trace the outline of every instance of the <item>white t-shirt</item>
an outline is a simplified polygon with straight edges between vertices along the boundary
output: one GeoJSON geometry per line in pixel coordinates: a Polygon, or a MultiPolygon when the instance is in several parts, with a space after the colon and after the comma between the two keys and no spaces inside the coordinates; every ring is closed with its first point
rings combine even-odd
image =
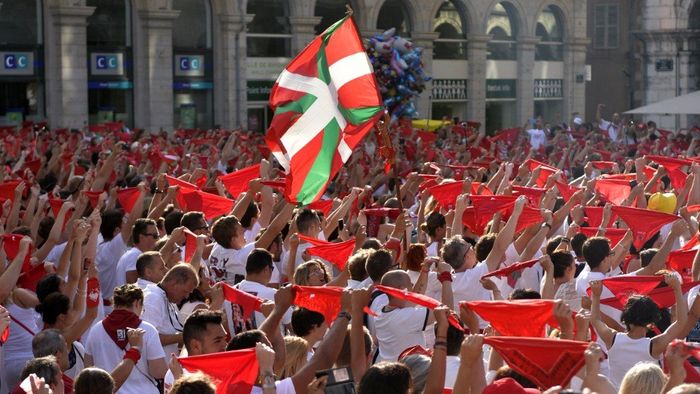
{"type": "MultiPolygon", "coordinates": [[[[164,290],[155,284],[147,286],[147,291],[144,297],[144,305],[141,318],[155,327],[158,333],[169,335],[180,333],[183,329],[183,324],[179,318],[179,312],[177,306],[169,301],[164,290]]],[[[163,346],[163,350],[166,356],[166,360],[169,362],[171,354],[179,352],[177,343],[167,345],[163,346]]]]}
{"type": "Polygon", "coordinates": [[[127,246],[120,232],[115,237],[108,241],[104,241],[101,234],[98,235],[96,257],[95,261],[99,279],[101,286],[102,295],[103,299],[111,299],[113,294],[114,288],[118,286],[116,276],[117,264],[122,255],[127,251],[127,246]]]}
{"type": "MultiPolygon", "coordinates": [[[[370,309],[376,313],[379,313],[380,310],[390,302],[387,295],[382,293],[375,297],[370,304],[370,309]]],[[[376,322],[375,316],[367,315],[367,327],[372,337],[376,338],[376,330],[375,326],[376,322]]]]}
{"type": "Polygon", "coordinates": [[[116,286],[126,284],[126,273],[130,271],[136,271],[136,262],[138,258],[142,253],[142,251],[136,247],[132,247],[125,253],[121,257],[117,263],[117,269],[115,278],[116,280],[116,286]]]}
{"type": "MultiPolygon", "coordinates": [[[[273,301],[277,290],[266,286],[260,283],[246,280],[244,280],[237,285],[237,289],[256,296],[264,300],[273,301]]],[[[256,327],[260,327],[266,317],[260,312],[255,311],[254,315],[256,327]]],[[[292,309],[290,308],[285,313],[281,323],[284,325],[291,324],[292,309]]]]}
{"type": "Polygon", "coordinates": [[[388,312],[384,306],[377,313],[378,315],[375,320],[375,327],[378,344],[379,353],[377,361],[397,361],[400,354],[408,348],[417,345],[426,346],[424,333],[427,323],[430,311],[424,307],[408,307],[391,309],[388,312]]]}
{"type": "MultiPolygon", "coordinates": [[[[587,290],[591,281],[600,280],[605,279],[608,275],[598,272],[591,272],[587,263],[586,266],[576,279],[576,291],[579,297],[587,296],[587,290]]],[[[600,307],[600,311],[620,323],[621,311],[610,306],[601,304],[600,307]]],[[[612,292],[604,286],[601,293],[601,300],[607,298],[614,296],[612,292]]]]}
{"type": "Polygon", "coordinates": [[[546,140],[546,136],[544,131],[540,129],[530,129],[526,131],[529,135],[529,141],[532,149],[536,150],[540,148],[544,144],[546,140]]]}
{"type": "Polygon", "coordinates": [[[148,286],[151,285],[156,285],[156,283],[154,283],[145,279],[141,278],[137,278],[136,284],[144,293],[144,297],[147,290],[148,292],[148,286]]]}
{"type": "MultiPolygon", "coordinates": [[[[280,381],[275,381],[276,387],[276,394],[296,394],[295,388],[292,380],[290,376],[290,378],[286,378],[280,381]]],[[[263,392],[261,387],[254,386],[251,390],[251,394],[262,394],[263,392]]]]}
{"type": "Polygon", "coordinates": [[[248,243],[254,242],[256,237],[262,228],[260,224],[256,221],[253,225],[250,230],[246,230],[244,233],[244,238],[247,244],[248,243]]]}
{"type": "Polygon", "coordinates": [[[618,137],[619,129],[619,127],[608,121],[601,119],[599,126],[600,129],[603,130],[607,131],[610,140],[613,141],[617,141],[618,137]]]}
{"type": "Polygon", "coordinates": [[[224,281],[231,286],[244,279],[246,274],[245,267],[248,256],[255,247],[255,242],[247,243],[242,249],[230,249],[222,247],[220,244],[216,243],[212,249],[209,259],[209,269],[214,282],[224,281]]]}
{"type": "Polygon", "coordinates": [[[68,242],[64,242],[53,247],[45,259],[46,262],[50,262],[55,264],[56,265],[58,264],[61,256],[68,242]]]}
{"type": "Polygon", "coordinates": [[[452,285],[453,289],[454,303],[455,307],[458,306],[460,301],[470,301],[491,300],[491,295],[489,291],[483,288],[480,282],[480,278],[490,272],[488,266],[484,261],[471,268],[461,272],[455,272],[453,275],[453,281],[452,285]]]}
{"type": "MultiPolygon", "coordinates": [[[[136,394],[159,393],[155,380],[149,373],[147,361],[161,359],[165,357],[156,329],[149,322],[142,321],[138,328],[145,330],[141,352],[141,357],[127,379],[117,393],[122,394],[136,394]]],[[[91,355],[95,366],[111,372],[122,360],[125,352],[118,347],[107,333],[101,321],[90,328],[85,345],[86,354],[91,355]]]]}
{"type": "MultiPolygon", "coordinates": [[[[442,286],[437,277],[437,273],[433,271],[429,271],[428,276],[427,285],[424,294],[428,296],[437,300],[441,300],[442,290],[442,286]]],[[[411,280],[411,282],[414,286],[420,275],[420,271],[416,271],[406,270],[411,280]]]]}
{"type": "Polygon", "coordinates": [[[31,343],[34,335],[40,331],[37,322],[41,317],[31,308],[22,308],[10,302],[6,307],[9,313],[16,319],[33,332],[33,335],[11,319],[9,328],[10,332],[7,342],[0,347],[0,353],[2,356],[2,367],[0,367],[0,381],[3,393],[7,393],[13,390],[20,382],[20,376],[26,362],[34,358],[31,343]]]}
{"type": "MultiPolygon", "coordinates": [[[[80,342],[74,341],[72,345],[69,349],[69,352],[72,352],[75,362],[68,370],[64,371],[64,374],[74,380],[80,372],[84,369],[84,360],[85,350],[84,345],[80,342]]],[[[69,360],[71,358],[69,355],[69,360]]]]}
{"type": "Polygon", "coordinates": [[[454,388],[454,384],[456,380],[460,366],[460,356],[449,356],[449,354],[446,358],[446,373],[444,387],[447,388],[454,388]]]}

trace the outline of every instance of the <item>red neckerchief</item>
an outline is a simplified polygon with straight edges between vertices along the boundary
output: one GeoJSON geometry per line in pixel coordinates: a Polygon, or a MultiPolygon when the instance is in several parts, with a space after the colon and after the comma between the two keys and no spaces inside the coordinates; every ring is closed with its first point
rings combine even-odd
{"type": "Polygon", "coordinates": [[[130,311],[123,309],[115,309],[101,322],[106,332],[118,347],[125,351],[128,341],[126,329],[129,328],[136,328],[140,325],[141,320],[137,315],[130,311]]]}

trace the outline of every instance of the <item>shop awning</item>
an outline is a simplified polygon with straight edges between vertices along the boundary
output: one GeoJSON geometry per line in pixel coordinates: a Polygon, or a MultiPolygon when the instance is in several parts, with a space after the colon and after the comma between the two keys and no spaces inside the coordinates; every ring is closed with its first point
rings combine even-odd
{"type": "Polygon", "coordinates": [[[663,115],[682,114],[696,114],[700,115],[700,91],[696,91],[691,93],[644,106],[624,112],[627,114],[659,114],[663,115]]]}

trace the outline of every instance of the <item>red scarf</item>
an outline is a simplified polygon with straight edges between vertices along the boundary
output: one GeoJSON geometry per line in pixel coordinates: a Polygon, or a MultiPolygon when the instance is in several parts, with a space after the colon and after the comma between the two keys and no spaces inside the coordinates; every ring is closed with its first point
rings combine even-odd
{"type": "Polygon", "coordinates": [[[496,270],[489,273],[480,278],[483,279],[494,276],[499,277],[506,277],[510,286],[514,287],[516,281],[519,276],[511,275],[512,274],[533,266],[538,263],[539,259],[534,259],[528,261],[515,263],[507,267],[496,270]]]}
{"type": "Polygon", "coordinates": [[[339,268],[340,270],[344,270],[345,266],[355,247],[355,238],[342,242],[331,242],[320,240],[313,238],[299,235],[300,240],[314,245],[306,250],[309,255],[322,258],[330,262],[339,268]]]}
{"type": "Polygon", "coordinates": [[[180,364],[186,369],[191,372],[200,371],[208,375],[213,378],[217,386],[216,394],[235,394],[250,393],[258,376],[259,370],[259,364],[256,356],[255,349],[240,350],[194,356],[179,359],[180,364]]]}
{"type": "Polygon", "coordinates": [[[566,387],[571,379],[585,363],[584,352],[588,346],[588,342],[541,338],[507,337],[486,337],[483,342],[495,348],[512,369],[523,375],[542,388],[547,388],[558,385],[566,387]]]}
{"type": "Polygon", "coordinates": [[[303,286],[293,285],[294,299],[294,305],[308,309],[322,314],[328,326],[331,326],[341,309],[341,299],[343,288],[332,286],[303,286]]]}
{"type": "Polygon", "coordinates": [[[120,349],[125,350],[128,344],[126,328],[136,328],[141,324],[141,320],[137,315],[130,311],[123,309],[115,309],[108,315],[105,318],[102,322],[103,327],[109,336],[120,349]]]}
{"type": "Polygon", "coordinates": [[[472,310],[486,320],[502,335],[506,336],[529,337],[543,337],[545,333],[544,328],[548,324],[556,327],[557,323],[553,315],[554,300],[530,300],[490,301],[473,301],[463,302],[460,304],[465,304],[472,310]]]}

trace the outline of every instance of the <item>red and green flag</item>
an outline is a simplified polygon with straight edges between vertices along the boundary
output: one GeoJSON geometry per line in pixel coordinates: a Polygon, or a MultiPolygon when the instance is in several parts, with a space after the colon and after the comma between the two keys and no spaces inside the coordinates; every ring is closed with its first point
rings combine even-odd
{"type": "Polygon", "coordinates": [[[355,147],[383,114],[383,106],[375,77],[356,26],[348,15],[318,36],[300,53],[291,61],[280,75],[272,89],[269,103],[275,114],[266,135],[266,143],[286,172],[285,196],[290,201],[306,205],[319,199],[332,179],[351,155],[355,147]]]}

